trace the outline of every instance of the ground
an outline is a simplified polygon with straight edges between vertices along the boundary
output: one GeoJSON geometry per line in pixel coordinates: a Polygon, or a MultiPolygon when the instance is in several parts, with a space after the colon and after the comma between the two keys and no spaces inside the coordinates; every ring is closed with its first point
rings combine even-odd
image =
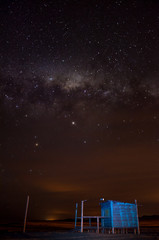
{"type": "Polygon", "coordinates": [[[104,234],[88,233],[84,233],[64,232],[50,232],[44,233],[40,232],[38,233],[1,233],[0,235],[1,239],[8,239],[8,240],[12,239],[23,240],[27,239],[36,240],[40,239],[45,240],[52,240],[50,239],[57,240],[76,240],[74,239],[81,240],[106,240],[104,239],[111,240],[137,240],[159,240],[159,236],[152,236],[143,234],[139,235],[129,234],[122,235],[124,234],[116,235],[104,234]]]}

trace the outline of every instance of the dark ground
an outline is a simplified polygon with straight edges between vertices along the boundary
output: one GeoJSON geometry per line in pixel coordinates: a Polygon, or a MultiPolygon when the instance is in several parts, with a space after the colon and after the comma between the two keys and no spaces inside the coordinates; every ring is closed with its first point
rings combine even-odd
{"type": "Polygon", "coordinates": [[[12,239],[23,240],[27,239],[36,240],[41,239],[45,240],[49,239],[60,240],[71,240],[75,239],[82,240],[105,240],[103,239],[112,240],[118,240],[116,239],[123,240],[137,240],[135,239],[142,240],[158,240],[159,238],[158,236],[153,236],[145,234],[138,235],[130,234],[118,234],[114,235],[108,234],[86,233],[78,233],[67,231],[69,232],[50,232],[28,233],[5,233],[1,233],[0,235],[1,239],[12,239]]]}
{"type": "MultiPolygon", "coordinates": [[[[8,239],[8,240],[12,239],[23,240],[27,239],[36,240],[41,239],[45,240],[49,239],[60,240],[71,240],[75,239],[80,240],[92,240],[90,239],[97,240],[102,240],[106,239],[115,240],[119,239],[120,240],[136,240],[134,239],[143,240],[159,240],[159,228],[158,219],[154,221],[154,219],[150,221],[150,219],[144,219],[144,221],[140,221],[140,229],[141,233],[140,235],[136,235],[131,233],[127,234],[101,234],[103,233],[98,234],[94,232],[89,233],[87,232],[82,233],[74,231],[74,221],[70,220],[62,221],[42,221],[28,222],[26,228],[26,233],[23,233],[23,223],[20,223],[0,224],[0,239],[8,239]]],[[[93,225],[97,224],[94,221],[93,225]]]]}

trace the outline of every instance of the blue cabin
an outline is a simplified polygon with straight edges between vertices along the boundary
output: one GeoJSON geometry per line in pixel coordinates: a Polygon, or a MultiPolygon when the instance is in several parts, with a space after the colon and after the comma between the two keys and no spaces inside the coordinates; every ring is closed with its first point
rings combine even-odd
{"type": "Polygon", "coordinates": [[[101,227],[104,228],[112,229],[112,233],[114,233],[114,229],[128,229],[132,228],[139,233],[139,225],[138,216],[137,203],[127,203],[109,200],[107,201],[101,202],[101,216],[105,217],[105,218],[101,220],[101,227]]]}

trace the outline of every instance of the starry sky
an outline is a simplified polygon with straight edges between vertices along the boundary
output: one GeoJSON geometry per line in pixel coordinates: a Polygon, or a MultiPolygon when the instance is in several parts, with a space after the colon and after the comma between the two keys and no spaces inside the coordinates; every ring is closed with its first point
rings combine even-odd
{"type": "Polygon", "coordinates": [[[91,215],[100,214],[99,200],[102,196],[106,199],[131,202],[137,199],[139,204],[139,215],[146,215],[159,214],[159,193],[158,189],[159,177],[159,15],[159,1],[154,0],[35,0],[1,0],[0,5],[1,20],[0,25],[0,158],[0,186],[1,196],[0,200],[1,216],[1,221],[16,221],[23,220],[27,193],[30,197],[30,203],[28,216],[30,220],[47,220],[74,217],[75,203],[88,198],[84,213],[91,215]]]}

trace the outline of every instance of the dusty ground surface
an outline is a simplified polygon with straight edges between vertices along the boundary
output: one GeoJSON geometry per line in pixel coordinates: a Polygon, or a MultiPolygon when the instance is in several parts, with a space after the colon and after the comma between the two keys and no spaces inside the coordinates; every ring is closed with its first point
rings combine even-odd
{"type": "Polygon", "coordinates": [[[4,233],[0,233],[0,237],[1,239],[5,239],[12,240],[10,239],[25,240],[25,239],[36,240],[40,239],[47,240],[76,240],[74,239],[81,240],[125,240],[159,240],[159,236],[153,236],[145,234],[138,235],[130,234],[118,234],[114,235],[108,234],[86,233],[65,232],[49,232],[41,233],[43,232],[35,233],[11,233],[6,233],[2,232],[4,233]]]}
{"type": "MultiPolygon", "coordinates": [[[[30,239],[31,240],[73,240],[77,239],[78,240],[105,240],[103,239],[110,240],[146,240],[159,240],[159,223],[157,220],[156,222],[144,221],[142,224],[140,221],[140,229],[141,233],[140,235],[130,234],[132,233],[126,234],[102,234],[83,232],[85,233],[75,232],[74,231],[74,221],[36,221],[34,222],[27,222],[26,231],[26,233],[23,233],[23,223],[12,223],[8,224],[2,223],[0,225],[0,239],[4,239],[9,240],[13,239],[20,240],[30,239]]],[[[95,222],[94,225],[96,225],[95,222]]]]}

